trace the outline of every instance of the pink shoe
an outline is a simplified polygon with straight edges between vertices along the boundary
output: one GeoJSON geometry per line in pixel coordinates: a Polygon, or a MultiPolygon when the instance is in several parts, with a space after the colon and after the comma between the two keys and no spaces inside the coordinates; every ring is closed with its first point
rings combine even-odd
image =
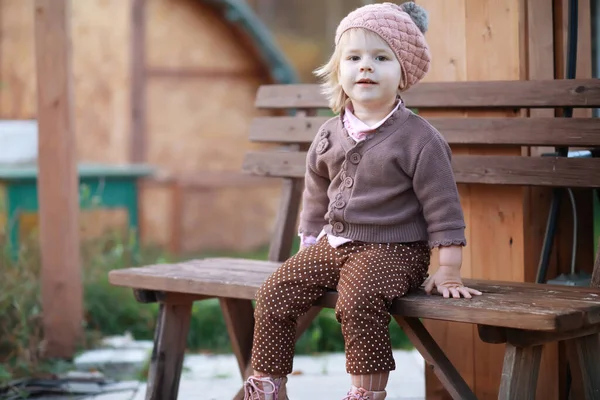
{"type": "Polygon", "coordinates": [[[254,376],[250,376],[244,384],[244,400],[288,400],[285,385],[287,381],[287,377],[277,378],[254,376]]]}
{"type": "Polygon", "coordinates": [[[367,391],[366,389],[355,387],[357,386],[352,386],[351,389],[346,396],[341,400],[384,400],[386,396],[386,391],[367,391]]]}

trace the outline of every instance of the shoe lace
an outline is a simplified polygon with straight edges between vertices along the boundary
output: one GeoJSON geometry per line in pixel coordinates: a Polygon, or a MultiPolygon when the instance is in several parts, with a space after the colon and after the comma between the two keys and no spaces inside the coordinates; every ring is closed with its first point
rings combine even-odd
{"type": "Polygon", "coordinates": [[[354,389],[348,392],[348,394],[341,400],[371,400],[371,396],[366,395],[367,390],[360,388],[358,389],[354,389]]]}
{"type": "Polygon", "coordinates": [[[278,397],[278,388],[271,378],[265,377],[258,377],[250,376],[244,384],[244,400],[260,400],[260,394],[266,395],[271,393],[275,399],[278,397]],[[265,385],[262,383],[268,383],[267,387],[272,385],[273,389],[271,390],[264,389],[265,385]]]}

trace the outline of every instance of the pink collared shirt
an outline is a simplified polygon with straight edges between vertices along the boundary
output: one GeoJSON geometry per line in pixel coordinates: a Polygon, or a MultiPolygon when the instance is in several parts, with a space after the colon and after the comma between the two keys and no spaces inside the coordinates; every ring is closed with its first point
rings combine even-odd
{"type": "MultiPolygon", "coordinates": [[[[396,112],[402,103],[402,99],[398,99],[397,103],[393,110],[381,120],[372,126],[369,126],[355,116],[352,109],[351,104],[346,105],[343,120],[344,127],[351,138],[357,143],[365,140],[379,127],[395,112],[396,112]]],[[[318,236],[319,237],[300,235],[302,245],[307,246],[313,245],[327,234],[322,230],[318,236]]],[[[328,241],[331,246],[335,248],[352,240],[347,238],[331,235],[328,235],[328,241]]]]}

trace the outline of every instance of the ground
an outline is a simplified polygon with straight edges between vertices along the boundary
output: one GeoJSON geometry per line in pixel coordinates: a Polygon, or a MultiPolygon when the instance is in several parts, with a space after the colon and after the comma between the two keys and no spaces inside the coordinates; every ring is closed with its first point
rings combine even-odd
{"type": "MultiPolygon", "coordinates": [[[[185,359],[184,371],[180,385],[179,398],[183,400],[200,398],[201,393],[203,400],[222,400],[231,399],[241,386],[241,379],[234,355],[204,355],[188,354],[185,359]]],[[[349,387],[349,379],[345,371],[344,354],[330,354],[310,356],[296,356],[294,364],[294,372],[289,378],[289,399],[342,399],[349,387]]],[[[124,376],[125,371],[134,367],[139,369],[151,350],[151,342],[125,342],[115,343],[118,347],[110,349],[97,350],[80,355],[76,360],[79,370],[93,369],[97,365],[109,374],[124,376]]],[[[387,400],[421,400],[425,398],[424,361],[416,350],[408,351],[396,350],[394,354],[397,365],[397,369],[391,373],[387,400]]],[[[129,381],[121,383],[132,390],[100,396],[93,396],[93,400],[144,400],[145,384],[137,381],[129,381]]]]}

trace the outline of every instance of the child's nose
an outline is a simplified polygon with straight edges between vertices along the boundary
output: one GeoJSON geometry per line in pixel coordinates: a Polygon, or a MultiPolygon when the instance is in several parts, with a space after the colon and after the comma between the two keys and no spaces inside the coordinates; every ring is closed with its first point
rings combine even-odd
{"type": "Polygon", "coordinates": [[[360,67],[360,71],[363,72],[372,72],[373,70],[373,69],[372,65],[367,63],[363,63],[360,67]]]}

